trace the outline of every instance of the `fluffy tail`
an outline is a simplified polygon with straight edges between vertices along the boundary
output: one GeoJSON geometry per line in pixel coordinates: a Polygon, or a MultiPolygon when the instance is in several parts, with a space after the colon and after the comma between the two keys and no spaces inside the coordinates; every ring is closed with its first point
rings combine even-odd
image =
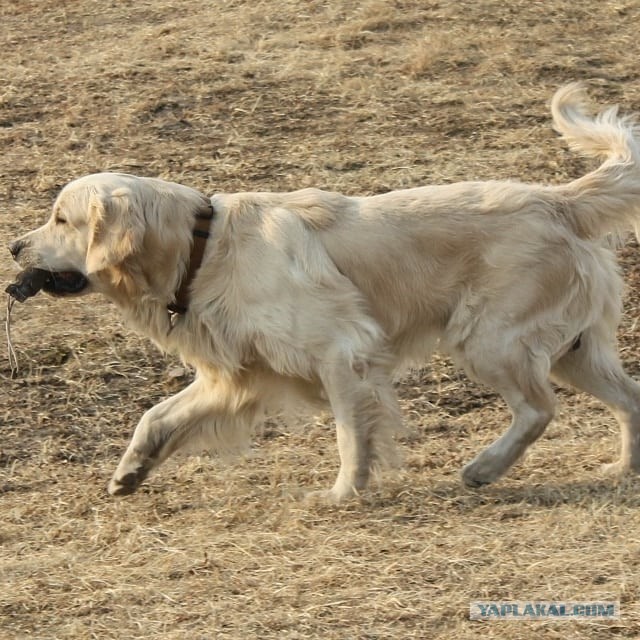
{"type": "Polygon", "coordinates": [[[599,168],[577,180],[558,188],[562,198],[562,215],[580,237],[597,239],[612,233],[621,235],[633,228],[638,236],[640,220],[640,149],[638,145],[638,127],[631,118],[619,116],[617,107],[609,108],[593,118],[587,115],[585,93],[581,85],[573,83],[561,88],[554,95],[551,107],[555,129],[565,138],[571,148],[589,156],[605,157],[605,161],[599,168]]]}

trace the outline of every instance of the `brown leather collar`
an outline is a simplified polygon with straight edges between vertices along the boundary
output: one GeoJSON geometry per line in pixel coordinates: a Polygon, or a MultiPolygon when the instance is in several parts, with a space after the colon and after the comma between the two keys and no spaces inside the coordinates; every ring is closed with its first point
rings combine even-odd
{"type": "Polygon", "coordinates": [[[196,273],[201,265],[205,250],[206,244],[210,234],[210,228],[211,222],[215,214],[213,207],[209,199],[205,199],[202,208],[197,211],[195,215],[195,223],[192,231],[193,237],[193,242],[187,271],[175,295],[175,300],[166,306],[172,323],[172,325],[177,316],[183,315],[188,311],[190,288],[196,273]]]}

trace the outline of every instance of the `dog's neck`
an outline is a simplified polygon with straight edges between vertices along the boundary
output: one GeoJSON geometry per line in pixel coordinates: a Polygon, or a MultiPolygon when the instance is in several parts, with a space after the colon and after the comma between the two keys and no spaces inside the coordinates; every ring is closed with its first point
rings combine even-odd
{"type": "Polygon", "coordinates": [[[209,199],[202,205],[204,206],[195,213],[195,223],[192,231],[193,237],[193,242],[186,272],[179,285],[172,302],[167,305],[167,310],[173,323],[177,317],[183,315],[188,311],[190,296],[190,288],[196,273],[201,265],[210,231],[211,222],[215,214],[213,207],[209,199]]]}

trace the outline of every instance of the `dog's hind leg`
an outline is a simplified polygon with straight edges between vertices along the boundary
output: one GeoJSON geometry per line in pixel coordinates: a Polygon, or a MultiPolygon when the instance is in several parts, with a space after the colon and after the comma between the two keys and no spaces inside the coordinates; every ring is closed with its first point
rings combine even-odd
{"type": "Polygon", "coordinates": [[[612,411],[621,428],[621,451],[619,460],[615,463],[606,466],[606,471],[613,473],[640,472],[640,385],[625,373],[620,362],[615,344],[612,339],[599,338],[595,331],[586,331],[581,337],[579,346],[562,357],[552,368],[552,379],[560,384],[566,384],[580,391],[587,392],[601,401],[612,411]]]}
{"type": "Polygon", "coordinates": [[[490,483],[498,479],[523,455],[527,448],[541,436],[554,414],[555,398],[551,387],[548,381],[549,369],[548,359],[543,356],[536,357],[525,347],[521,345],[502,361],[494,360],[488,368],[484,362],[482,368],[475,367],[474,371],[479,379],[491,386],[502,395],[512,413],[512,421],[508,430],[462,469],[462,476],[464,483],[469,486],[475,487],[490,483]]]}

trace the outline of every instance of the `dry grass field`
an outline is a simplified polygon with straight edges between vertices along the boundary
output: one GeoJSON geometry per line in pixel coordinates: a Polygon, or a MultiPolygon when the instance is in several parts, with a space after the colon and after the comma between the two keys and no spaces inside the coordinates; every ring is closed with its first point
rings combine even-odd
{"type": "MultiPolygon", "coordinates": [[[[438,359],[397,384],[410,433],[402,444],[406,466],[358,499],[336,507],[301,500],[302,491],[330,485],[338,465],[332,422],[325,417],[299,428],[267,423],[248,459],[225,462],[205,457],[175,458],[160,468],[136,495],[119,500],[108,497],[104,488],[143,410],[185,385],[192,374],[122,325],[114,308],[99,298],[60,302],[42,295],[13,308],[13,338],[21,369],[12,380],[5,343],[0,349],[0,637],[8,639],[432,639],[485,638],[528,639],[636,638],[640,636],[640,479],[609,480],[598,469],[617,456],[618,429],[609,413],[589,398],[560,390],[560,414],[530,455],[494,486],[472,492],[460,485],[459,468],[506,428],[509,415],[499,399],[438,359]],[[472,599],[620,600],[621,618],[612,622],[473,622],[468,619],[472,599]]],[[[4,0],[0,6],[2,73],[0,91],[0,245],[43,221],[59,188],[74,177],[99,170],[117,170],[180,181],[202,191],[287,190],[312,185],[356,195],[461,179],[516,178],[557,183],[578,176],[592,165],[570,153],[551,131],[548,103],[555,88],[570,80],[586,80],[595,99],[640,111],[640,7],[636,0],[477,0],[363,0],[264,0],[176,1],[4,0]]],[[[620,253],[629,288],[620,339],[627,370],[640,377],[640,264],[637,244],[630,242],[620,253]]],[[[7,284],[15,271],[7,250],[0,251],[1,280],[7,284]]]]}

